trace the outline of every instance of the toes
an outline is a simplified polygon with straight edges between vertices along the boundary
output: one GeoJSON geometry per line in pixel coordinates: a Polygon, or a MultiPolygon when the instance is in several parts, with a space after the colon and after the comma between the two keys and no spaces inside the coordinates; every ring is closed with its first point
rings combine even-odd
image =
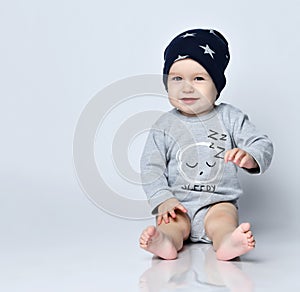
{"type": "Polygon", "coordinates": [[[243,223],[239,225],[240,230],[244,233],[248,232],[249,230],[250,232],[250,223],[243,223]]]}
{"type": "Polygon", "coordinates": [[[248,242],[251,243],[251,242],[255,242],[253,234],[252,236],[248,238],[248,242]]]}
{"type": "Polygon", "coordinates": [[[256,245],[255,242],[251,242],[253,243],[249,243],[248,246],[250,248],[255,248],[256,245]]]}
{"type": "Polygon", "coordinates": [[[140,239],[140,243],[145,244],[147,245],[149,241],[149,238],[145,237],[141,237],[140,239]]]}
{"type": "Polygon", "coordinates": [[[147,247],[149,243],[149,238],[143,238],[141,237],[139,241],[140,245],[140,246],[145,247],[147,247]]]}
{"type": "Polygon", "coordinates": [[[145,232],[145,230],[142,235],[140,237],[139,242],[141,246],[146,245],[147,245],[149,237],[145,232]]]}
{"type": "Polygon", "coordinates": [[[249,239],[248,237],[248,246],[251,247],[255,247],[256,242],[253,236],[252,235],[249,239]]]}
{"type": "Polygon", "coordinates": [[[145,241],[147,241],[148,240],[150,236],[146,233],[143,233],[140,238],[144,240],[145,241]]]}
{"type": "Polygon", "coordinates": [[[248,226],[249,228],[248,231],[244,231],[246,235],[248,243],[248,247],[253,248],[254,248],[256,243],[253,234],[252,236],[252,232],[253,231],[249,230],[250,228],[250,224],[248,223],[243,223],[243,226],[241,223],[241,229],[246,230],[247,230],[248,226]]]}
{"type": "Polygon", "coordinates": [[[139,243],[141,246],[144,245],[148,244],[147,243],[147,241],[145,239],[141,238],[140,237],[139,243]]]}
{"type": "Polygon", "coordinates": [[[144,238],[141,237],[140,239],[140,243],[143,243],[144,244],[148,242],[148,239],[144,238]]]}
{"type": "Polygon", "coordinates": [[[149,226],[145,231],[150,237],[154,235],[155,233],[155,227],[153,226],[149,226]]]}
{"type": "Polygon", "coordinates": [[[155,235],[155,228],[154,226],[150,226],[146,228],[142,233],[140,237],[139,242],[141,247],[146,248],[149,244],[149,243],[154,235],[155,235]]]}

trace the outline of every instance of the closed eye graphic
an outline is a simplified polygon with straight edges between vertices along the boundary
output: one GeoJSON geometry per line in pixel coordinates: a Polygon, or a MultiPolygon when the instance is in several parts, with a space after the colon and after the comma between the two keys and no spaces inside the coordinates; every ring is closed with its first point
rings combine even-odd
{"type": "Polygon", "coordinates": [[[193,165],[189,165],[191,164],[186,163],[187,166],[191,168],[195,168],[198,164],[197,162],[193,165]]]}
{"type": "Polygon", "coordinates": [[[206,161],[206,165],[209,167],[213,167],[217,164],[216,163],[215,161],[213,164],[211,164],[207,162],[206,161]]]}

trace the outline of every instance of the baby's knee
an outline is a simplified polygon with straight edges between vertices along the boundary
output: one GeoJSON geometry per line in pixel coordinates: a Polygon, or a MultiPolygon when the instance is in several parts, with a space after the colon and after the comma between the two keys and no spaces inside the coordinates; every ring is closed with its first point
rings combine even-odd
{"type": "Polygon", "coordinates": [[[223,203],[218,203],[212,206],[208,211],[205,217],[205,221],[210,219],[211,218],[218,219],[216,218],[223,219],[232,218],[237,219],[238,215],[237,209],[235,205],[233,203],[229,202],[221,202],[223,203]]]}

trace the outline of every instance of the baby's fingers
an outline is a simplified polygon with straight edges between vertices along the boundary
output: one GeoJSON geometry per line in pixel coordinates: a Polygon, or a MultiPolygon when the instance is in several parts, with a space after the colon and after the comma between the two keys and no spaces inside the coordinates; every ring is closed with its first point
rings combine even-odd
{"type": "Polygon", "coordinates": [[[246,169],[249,164],[251,160],[251,157],[247,156],[244,156],[241,160],[239,166],[243,168],[244,166],[246,169]]]}
{"type": "Polygon", "coordinates": [[[163,219],[162,215],[158,215],[157,218],[157,225],[160,225],[162,223],[162,219],[163,219]]]}
{"type": "Polygon", "coordinates": [[[224,158],[225,162],[232,161],[234,160],[235,156],[239,150],[238,148],[234,148],[234,149],[229,150],[225,153],[225,157],[224,158]]]}
{"type": "Polygon", "coordinates": [[[179,211],[181,211],[185,213],[187,212],[187,210],[183,205],[179,204],[174,208],[181,210],[179,211]]]}
{"type": "Polygon", "coordinates": [[[169,216],[168,212],[163,214],[163,219],[166,224],[170,223],[169,222],[169,216]]]}
{"type": "Polygon", "coordinates": [[[240,167],[242,167],[241,164],[242,161],[245,157],[247,161],[247,157],[246,155],[247,153],[245,151],[239,150],[236,154],[234,158],[233,162],[240,167]]]}
{"type": "Polygon", "coordinates": [[[176,218],[176,214],[174,210],[170,210],[172,211],[169,211],[169,215],[170,214],[172,218],[176,218]]]}
{"type": "Polygon", "coordinates": [[[257,168],[258,166],[257,162],[255,161],[253,157],[248,154],[249,155],[247,155],[242,159],[240,163],[240,167],[247,168],[245,169],[257,168]]]}

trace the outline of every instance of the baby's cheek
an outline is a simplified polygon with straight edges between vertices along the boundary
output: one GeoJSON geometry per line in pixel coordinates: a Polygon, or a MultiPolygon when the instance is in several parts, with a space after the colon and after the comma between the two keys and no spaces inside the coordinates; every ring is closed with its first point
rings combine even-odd
{"type": "Polygon", "coordinates": [[[173,107],[178,108],[179,107],[179,103],[177,99],[173,97],[170,97],[169,95],[169,101],[173,107]]]}

